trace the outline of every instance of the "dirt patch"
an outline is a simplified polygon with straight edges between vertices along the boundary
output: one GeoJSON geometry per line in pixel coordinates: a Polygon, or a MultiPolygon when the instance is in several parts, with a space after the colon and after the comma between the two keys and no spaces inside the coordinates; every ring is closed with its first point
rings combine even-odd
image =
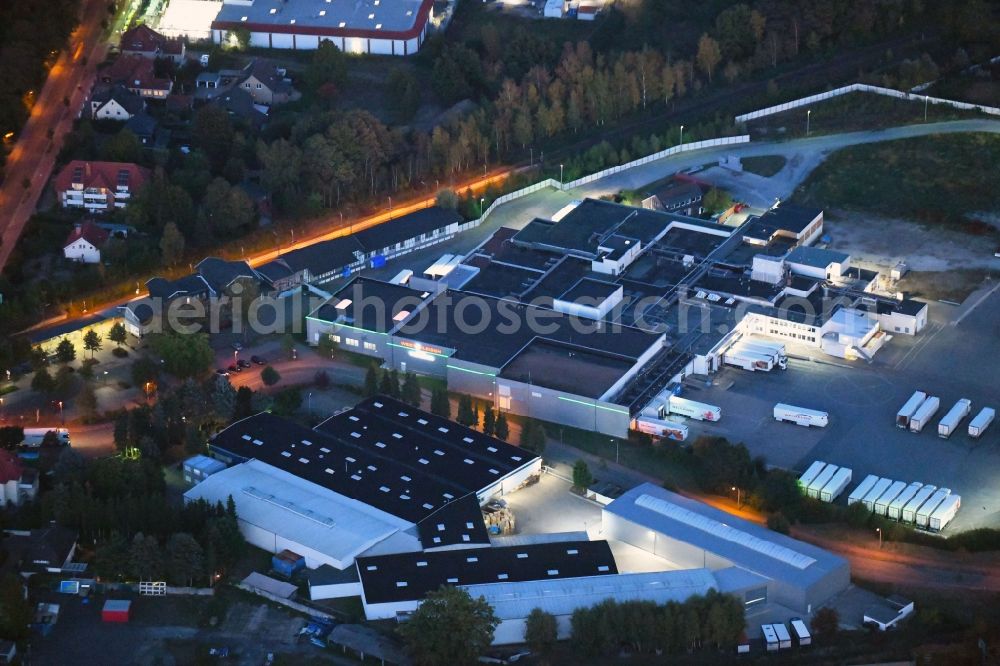
{"type": "Polygon", "coordinates": [[[940,272],[933,271],[927,272],[911,272],[898,282],[898,288],[910,296],[926,300],[941,300],[961,303],[974,291],[980,286],[987,275],[987,271],[979,270],[953,270],[940,272]]]}

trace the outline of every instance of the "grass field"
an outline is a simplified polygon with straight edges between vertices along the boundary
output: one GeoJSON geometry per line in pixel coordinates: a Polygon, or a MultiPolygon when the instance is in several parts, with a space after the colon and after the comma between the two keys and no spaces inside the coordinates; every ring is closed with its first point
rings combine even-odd
{"type": "Polygon", "coordinates": [[[743,157],[741,160],[744,170],[751,173],[765,177],[771,177],[778,173],[786,164],[787,160],[784,156],[776,155],[770,155],[768,156],[759,156],[743,157]]]}
{"type": "Polygon", "coordinates": [[[946,225],[967,233],[995,237],[999,230],[979,218],[1000,212],[997,194],[1000,190],[1000,136],[987,134],[953,134],[909,139],[846,148],[833,154],[814,171],[793,197],[796,202],[828,208],[841,208],[912,220],[925,224],[946,225]]]}

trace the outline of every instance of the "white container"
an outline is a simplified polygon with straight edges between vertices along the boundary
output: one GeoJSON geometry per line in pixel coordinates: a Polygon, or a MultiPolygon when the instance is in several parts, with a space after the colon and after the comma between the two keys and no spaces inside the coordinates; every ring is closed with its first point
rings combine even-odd
{"type": "Polygon", "coordinates": [[[799,407],[794,406],[782,403],[777,403],[773,409],[774,420],[791,422],[806,427],[812,426],[825,427],[828,423],[829,418],[826,412],[799,407]]]}
{"type": "Polygon", "coordinates": [[[753,353],[737,345],[724,353],[723,358],[723,362],[727,364],[736,366],[749,371],[763,371],[768,372],[774,368],[774,362],[771,356],[753,353]]]}
{"type": "Polygon", "coordinates": [[[915,523],[917,527],[928,528],[930,517],[951,493],[950,489],[945,488],[941,488],[934,493],[918,510],[915,517],[915,523]]]}
{"type": "Polygon", "coordinates": [[[921,391],[916,391],[908,400],[899,411],[896,416],[896,426],[902,428],[909,428],[910,419],[923,402],[926,400],[927,394],[921,391]]]}
{"type": "Polygon", "coordinates": [[[805,623],[800,618],[793,618],[790,622],[791,627],[797,643],[801,647],[806,646],[811,644],[811,635],[805,623]]]}
{"type": "Polygon", "coordinates": [[[904,507],[899,518],[902,522],[911,523],[915,522],[916,514],[922,504],[928,500],[937,490],[937,487],[933,485],[926,485],[919,490],[916,494],[904,507]]]}
{"type": "Polygon", "coordinates": [[[911,432],[920,432],[931,419],[938,410],[940,406],[940,401],[938,397],[934,396],[929,396],[919,407],[910,419],[909,428],[911,432]]]}
{"type": "Polygon", "coordinates": [[[821,491],[829,482],[833,477],[839,468],[838,466],[831,464],[822,470],[822,471],[809,485],[807,489],[807,496],[818,499],[821,491]]]}
{"type": "Polygon", "coordinates": [[[772,626],[779,642],[779,649],[787,649],[792,647],[790,634],[784,623],[774,623],[772,626]]]}
{"type": "Polygon", "coordinates": [[[787,369],[787,356],[784,354],[783,347],[780,349],[776,346],[769,345],[756,342],[742,342],[740,346],[745,351],[770,357],[774,365],[783,370],[787,369]]]}
{"type": "Polygon", "coordinates": [[[984,407],[970,423],[968,427],[968,434],[972,437],[977,438],[981,436],[993,421],[995,416],[994,408],[984,407]]]}
{"type": "Polygon", "coordinates": [[[889,505],[908,485],[902,481],[895,481],[880,497],[876,499],[873,505],[873,510],[875,514],[885,516],[889,505]]]}
{"type": "Polygon", "coordinates": [[[820,461],[814,461],[806,471],[799,479],[799,487],[804,493],[808,487],[822,471],[826,467],[827,463],[820,461]]]}
{"type": "Polygon", "coordinates": [[[655,438],[664,439],[669,439],[675,441],[685,441],[688,435],[688,427],[683,424],[671,421],[662,420],[647,416],[639,416],[635,421],[635,429],[640,432],[651,435],[655,438]]]}
{"type": "Polygon", "coordinates": [[[929,516],[928,529],[935,531],[939,531],[945,528],[950,521],[955,517],[961,505],[961,495],[953,494],[945,498],[933,513],[929,516]]]}
{"type": "Polygon", "coordinates": [[[779,643],[777,635],[772,625],[768,624],[761,625],[762,633],[767,652],[779,650],[779,643]]]}
{"type": "Polygon", "coordinates": [[[874,511],[874,504],[876,500],[880,498],[883,493],[893,484],[893,480],[885,478],[880,478],[872,487],[866,495],[861,500],[865,507],[870,511],[874,511]]]}
{"type": "Polygon", "coordinates": [[[677,396],[669,396],[667,405],[669,413],[685,416],[698,420],[715,422],[721,420],[721,409],[717,406],[691,400],[677,396]]]}
{"type": "Polygon", "coordinates": [[[963,398],[956,402],[938,424],[938,436],[944,438],[948,438],[958,427],[963,419],[968,416],[971,410],[971,401],[963,398]]]}
{"type": "Polygon", "coordinates": [[[852,477],[852,470],[845,467],[841,467],[821,490],[819,496],[820,500],[826,502],[832,502],[844,491],[851,481],[852,477]]]}
{"type": "Polygon", "coordinates": [[[863,501],[863,499],[879,479],[877,475],[870,474],[852,491],[848,498],[848,505],[863,501]]]}
{"type": "Polygon", "coordinates": [[[886,512],[887,517],[894,520],[900,520],[902,513],[904,507],[913,499],[923,486],[922,482],[913,482],[896,497],[888,506],[886,512]]]}

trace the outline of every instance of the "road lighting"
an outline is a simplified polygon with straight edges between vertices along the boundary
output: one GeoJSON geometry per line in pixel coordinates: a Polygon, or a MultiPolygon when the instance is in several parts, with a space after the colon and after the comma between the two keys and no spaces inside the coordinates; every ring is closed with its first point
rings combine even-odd
{"type": "Polygon", "coordinates": [[[108,371],[104,370],[106,371],[103,371],[103,382],[106,386],[107,382],[108,371]]]}
{"type": "Polygon", "coordinates": [[[807,111],[807,124],[806,133],[808,137],[810,133],[810,127],[811,109],[810,109],[808,110],[807,111]]]}
{"type": "Polygon", "coordinates": [[[310,391],[308,394],[308,400],[307,404],[308,404],[307,410],[310,415],[312,414],[311,403],[312,394],[310,391]]]}
{"type": "Polygon", "coordinates": [[[560,184],[563,184],[564,165],[560,163],[560,184]]]}
{"type": "Polygon", "coordinates": [[[929,97],[925,95],[924,116],[924,120],[925,124],[927,122],[928,102],[929,97]]]}
{"type": "Polygon", "coordinates": [[[876,532],[878,533],[879,537],[879,548],[881,551],[882,547],[883,537],[882,533],[881,528],[876,528],[876,532]]]}
{"type": "Polygon", "coordinates": [[[680,136],[679,145],[683,145],[683,134],[685,126],[682,124],[680,127],[680,136]]]}
{"type": "Polygon", "coordinates": [[[60,418],[61,424],[65,424],[64,414],[64,410],[63,409],[64,405],[63,401],[58,401],[58,406],[60,413],[60,418]]]}
{"type": "Polygon", "coordinates": [[[480,205],[480,216],[478,217],[482,218],[483,217],[484,205],[484,197],[481,197],[479,201],[480,205]]]}
{"type": "Polygon", "coordinates": [[[736,492],[737,496],[737,509],[739,509],[741,505],[741,490],[739,487],[733,486],[731,490],[736,492]]]}

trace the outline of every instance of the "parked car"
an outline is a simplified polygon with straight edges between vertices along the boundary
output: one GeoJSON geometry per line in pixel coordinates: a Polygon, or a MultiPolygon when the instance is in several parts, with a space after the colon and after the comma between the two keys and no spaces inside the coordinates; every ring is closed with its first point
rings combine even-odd
{"type": "Polygon", "coordinates": [[[220,376],[229,376],[229,371],[224,368],[220,368],[216,370],[216,374],[220,376]]]}
{"type": "Polygon", "coordinates": [[[241,366],[235,364],[231,364],[228,368],[229,373],[238,373],[242,372],[242,367],[239,367],[241,366]]]}
{"type": "Polygon", "coordinates": [[[237,362],[238,367],[243,368],[250,368],[251,366],[251,362],[245,359],[239,359],[237,362]]]}
{"type": "Polygon", "coordinates": [[[259,365],[266,365],[267,361],[262,357],[255,355],[251,356],[252,363],[259,365]]]}

